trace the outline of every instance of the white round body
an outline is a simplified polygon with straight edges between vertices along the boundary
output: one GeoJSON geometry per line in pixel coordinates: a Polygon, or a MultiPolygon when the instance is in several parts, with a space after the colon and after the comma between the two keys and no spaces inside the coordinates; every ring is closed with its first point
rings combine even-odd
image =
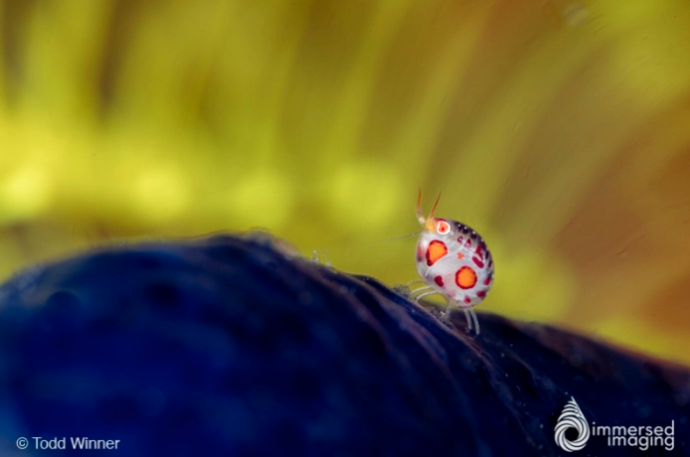
{"type": "Polygon", "coordinates": [[[456,221],[445,219],[434,219],[436,232],[425,230],[419,237],[416,252],[416,264],[417,272],[423,280],[441,294],[453,301],[461,308],[470,308],[480,303],[487,295],[493,284],[494,267],[491,255],[483,239],[473,230],[469,227],[456,221]]]}

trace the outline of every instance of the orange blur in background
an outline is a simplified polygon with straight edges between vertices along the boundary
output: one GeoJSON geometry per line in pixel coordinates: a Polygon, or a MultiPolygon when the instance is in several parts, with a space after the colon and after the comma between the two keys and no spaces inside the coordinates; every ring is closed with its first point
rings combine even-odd
{"type": "Polygon", "coordinates": [[[427,209],[440,190],[443,195],[436,215],[462,221],[481,232],[496,259],[496,281],[492,293],[478,308],[520,319],[554,323],[672,360],[690,363],[690,95],[690,5],[684,0],[569,1],[545,0],[465,1],[461,0],[125,1],[0,1],[0,277],[5,278],[25,267],[121,239],[184,237],[259,227],[289,241],[309,256],[314,249],[338,269],[377,277],[392,286],[414,280],[414,237],[397,238],[420,230],[413,211],[418,187],[423,187],[427,209]]]}

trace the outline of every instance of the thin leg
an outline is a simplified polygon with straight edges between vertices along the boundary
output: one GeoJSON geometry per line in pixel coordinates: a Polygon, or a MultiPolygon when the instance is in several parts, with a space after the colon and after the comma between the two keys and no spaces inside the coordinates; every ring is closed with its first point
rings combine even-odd
{"type": "Polygon", "coordinates": [[[408,287],[416,283],[422,283],[426,282],[426,281],[420,278],[421,279],[416,279],[412,281],[411,281],[406,284],[408,287]]]}
{"type": "Polygon", "coordinates": [[[410,292],[410,295],[415,295],[432,290],[433,290],[433,287],[429,286],[425,286],[417,289],[410,292]]]}
{"type": "Polygon", "coordinates": [[[475,332],[475,336],[478,336],[480,332],[480,329],[478,319],[475,311],[471,308],[469,309],[470,313],[474,322],[475,332]]]}
{"type": "Polygon", "coordinates": [[[439,293],[435,290],[434,290],[427,292],[423,293],[415,298],[415,302],[418,302],[422,297],[439,293]]]}
{"type": "Polygon", "coordinates": [[[471,331],[473,327],[473,321],[471,317],[471,308],[463,308],[464,313],[466,318],[468,329],[468,331],[471,331]]]}
{"type": "Polygon", "coordinates": [[[434,288],[431,286],[424,286],[422,287],[421,287],[411,291],[411,295],[417,294],[418,293],[422,291],[426,291],[431,290],[434,288]]]}

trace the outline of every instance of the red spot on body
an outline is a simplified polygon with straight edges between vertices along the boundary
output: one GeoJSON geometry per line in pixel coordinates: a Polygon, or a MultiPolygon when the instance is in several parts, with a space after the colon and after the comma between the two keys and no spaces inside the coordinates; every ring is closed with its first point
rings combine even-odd
{"type": "Polygon", "coordinates": [[[434,276],[434,281],[438,286],[443,287],[444,284],[442,276],[436,276],[435,278],[434,276]]]}
{"type": "Polygon", "coordinates": [[[455,281],[458,286],[463,289],[470,289],[476,285],[477,279],[477,275],[475,271],[471,268],[467,266],[462,266],[456,273],[455,277],[455,281]]]}
{"type": "Polygon", "coordinates": [[[478,245],[475,251],[475,254],[481,259],[483,259],[482,245],[478,245]]]}
{"type": "Polygon", "coordinates": [[[464,239],[462,236],[459,236],[457,239],[457,240],[459,243],[463,243],[464,239]]]}
{"type": "Polygon", "coordinates": [[[472,303],[471,302],[471,298],[470,297],[466,295],[464,298],[464,302],[468,304],[472,303]]]}
{"type": "Polygon", "coordinates": [[[481,298],[485,297],[486,293],[485,291],[478,291],[477,294],[477,296],[481,298]]]}
{"type": "Polygon", "coordinates": [[[427,250],[426,255],[427,265],[431,266],[437,261],[448,253],[448,249],[443,241],[435,240],[431,241],[427,250]]]}
{"type": "Polygon", "coordinates": [[[464,254],[460,253],[458,253],[457,256],[458,259],[461,260],[464,258],[464,254]]]}
{"type": "Polygon", "coordinates": [[[482,261],[475,257],[472,258],[472,259],[475,264],[480,268],[484,268],[484,263],[482,261]]]}
{"type": "Polygon", "coordinates": [[[470,248],[472,245],[471,240],[468,238],[466,241],[465,246],[466,248],[470,248]]]}
{"type": "Polygon", "coordinates": [[[490,274],[489,277],[488,275],[484,281],[484,285],[489,285],[491,283],[492,277],[490,274]]]}

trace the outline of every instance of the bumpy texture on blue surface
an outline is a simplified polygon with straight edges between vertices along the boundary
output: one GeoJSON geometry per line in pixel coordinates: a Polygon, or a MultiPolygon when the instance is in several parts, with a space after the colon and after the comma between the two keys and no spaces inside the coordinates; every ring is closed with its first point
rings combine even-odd
{"type": "MultiPolygon", "coordinates": [[[[307,260],[286,255],[265,238],[221,236],[179,243],[156,243],[110,248],[21,273],[0,288],[0,454],[4,456],[57,455],[90,455],[82,451],[69,452],[43,451],[17,450],[17,437],[80,437],[121,440],[117,451],[98,451],[98,455],[147,456],[319,456],[564,455],[553,440],[554,426],[565,403],[574,396],[591,425],[675,425],[675,453],[690,455],[689,428],[690,371],[616,350],[573,334],[545,326],[515,323],[492,314],[479,313],[482,334],[476,339],[464,332],[464,317],[458,312],[458,330],[442,325],[433,315],[373,280],[346,275],[307,260]]],[[[659,447],[643,452],[633,448],[607,448],[605,438],[592,437],[581,455],[673,455],[659,447]]]]}

